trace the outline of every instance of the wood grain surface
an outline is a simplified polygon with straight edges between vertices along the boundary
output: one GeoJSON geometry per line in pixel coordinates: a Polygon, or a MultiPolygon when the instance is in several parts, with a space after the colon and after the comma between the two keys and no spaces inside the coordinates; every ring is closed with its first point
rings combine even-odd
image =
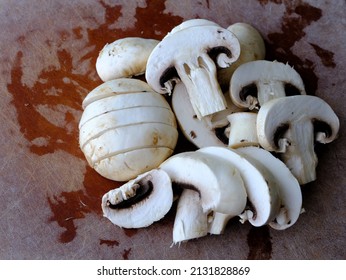
{"type": "MultiPolygon", "coordinates": [[[[344,130],[346,111],[345,99],[346,77],[346,2],[342,0],[329,1],[239,0],[180,1],[138,0],[116,1],[98,0],[76,1],[0,1],[0,114],[0,223],[0,259],[346,259],[345,165],[346,151],[344,130]],[[82,112],[81,103],[86,94],[101,83],[95,69],[96,57],[104,45],[120,38],[131,36],[160,39],[176,25],[190,18],[206,18],[226,27],[235,22],[248,22],[259,30],[266,42],[267,58],[289,63],[302,75],[308,94],[317,95],[330,104],[340,118],[341,126],[339,139],[318,149],[319,162],[316,181],[303,187],[303,206],[306,211],[292,228],[284,231],[276,231],[268,227],[255,228],[232,220],[222,236],[209,236],[171,247],[175,207],[160,221],[147,228],[135,230],[127,230],[116,227],[103,217],[100,205],[102,194],[120,185],[103,178],[89,167],[78,146],[78,123],[82,112]]],[[[194,148],[180,138],[177,152],[194,148]]]]}

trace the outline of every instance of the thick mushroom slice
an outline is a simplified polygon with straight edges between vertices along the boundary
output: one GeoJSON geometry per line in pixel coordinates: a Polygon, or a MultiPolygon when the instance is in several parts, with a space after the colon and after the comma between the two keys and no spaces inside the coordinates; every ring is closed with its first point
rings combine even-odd
{"type": "Polygon", "coordinates": [[[242,213],[245,207],[247,196],[243,181],[236,167],[228,161],[210,154],[206,154],[194,152],[184,152],[171,157],[161,164],[160,168],[166,172],[174,183],[177,183],[184,188],[188,188],[193,189],[199,192],[201,200],[201,205],[204,212],[208,214],[214,211],[226,214],[231,214],[236,215],[242,213]]]}
{"type": "Polygon", "coordinates": [[[154,49],[148,58],[146,74],[146,79],[149,85],[156,91],[160,93],[171,93],[177,81],[182,81],[186,87],[193,108],[198,119],[202,119],[203,117],[225,109],[227,105],[224,97],[217,80],[215,60],[217,65],[221,67],[226,67],[232,64],[239,57],[240,51],[240,46],[238,40],[233,33],[223,28],[211,25],[203,26],[196,26],[182,29],[166,36],[162,40],[154,49]]]}
{"type": "Polygon", "coordinates": [[[146,173],[142,174],[118,188],[110,191],[103,196],[101,204],[104,216],[110,220],[114,224],[120,227],[127,228],[137,228],[146,227],[163,218],[170,209],[173,202],[173,194],[171,181],[167,173],[162,170],[154,169],[146,173]]]}
{"type": "Polygon", "coordinates": [[[106,44],[100,52],[96,62],[96,69],[98,74],[102,81],[108,81],[113,79],[130,77],[145,74],[147,60],[151,52],[159,42],[158,40],[135,37],[125,37],[117,40],[109,44],[106,44]]]}
{"type": "MultiPolygon", "coordinates": [[[[279,210],[280,204],[281,203],[278,191],[275,185],[268,184],[266,179],[262,173],[249,161],[244,157],[239,155],[236,151],[226,147],[205,147],[196,151],[196,153],[207,154],[215,156],[228,162],[235,166],[239,172],[244,182],[244,186],[246,190],[248,201],[247,209],[240,215],[242,223],[247,220],[254,226],[259,227],[269,223],[275,218],[279,210]]],[[[214,225],[210,226],[215,228],[209,231],[212,233],[217,234],[222,233],[222,232],[227,222],[232,216],[221,215],[221,217],[216,220],[214,225]]]]}
{"type": "Polygon", "coordinates": [[[258,60],[245,63],[238,67],[233,74],[230,84],[230,92],[232,100],[236,106],[251,109],[258,108],[268,101],[274,98],[295,95],[302,95],[306,94],[304,84],[302,79],[296,70],[287,64],[275,61],[258,60]]]}
{"type": "Polygon", "coordinates": [[[210,20],[197,18],[199,19],[191,19],[184,21],[178,25],[173,28],[167,35],[171,35],[175,33],[184,29],[196,26],[208,26],[213,25],[211,26],[216,26],[221,27],[218,24],[210,20]]]}
{"type": "Polygon", "coordinates": [[[217,74],[218,80],[222,88],[229,88],[229,84],[232,76],[234,72],[240,65],[250,61],[261,60],[265,59],[265,53],[266,53],[264,41],[259,31],[253,26],[247,23],[237,22],[227,27],[228,30],[235,34],[239,41],[241,49],[240,55],[237,61],[229,67],[220,69],[218,69],[217,74]]]}
{"type": "Polygon", "coordinates": [[[173,229],[173,244],[179,244],[182,242],[202,237],[208,235],[208,214],[204,212],[201,203],[200,193],[198,191],[190,189],[184,189],[181,194],[178,201],[175,219],[173,229]]]}
{"type": "Polygon", "coordinates": [[[245,147],[235,150],[256,166],[259,171],[266,175],[271,184],[275,184],[279,192],[281,200],[281,207],[275,219],[268,224],[274,229],[283,230],[288,228],[295,224],[299,217],[302,209],[302,195],[300,186],[298,181],[283,162],[271,154],[270,152],[258,147],[245,147]]]}
{"type": "Polygon", "coordinates": [[[330,106],[323,100],[316,96],[303,95],[293,96],[274,99],[264,104],[259,110],[257,120],[257,132],[260,145],[267,150],[277,152],[282,160],[296,177],[301,185],[316,180],[316,168],[318,161],[314,148],[316,141],[322,143],[329,143],[336,138],[339,130],[339,119],[330,106]]]}
{"type": "Polygon", "coordinates": [[[243,111],[232,103],[228,94],[225,94],[225,97],[227,105],[227,109],[215,113],[209,117],[201,120],[198,119],[192,107],[185,85],[183,83],[179,83],[175,86],[172,98],[172,110],[174,111],[177,121],[182,132],[187,139],[199,148],[210,146],[227,146],[228,140],[225,130],[228,127],[229,123],[227,116],[235,112],[243,111]]]}

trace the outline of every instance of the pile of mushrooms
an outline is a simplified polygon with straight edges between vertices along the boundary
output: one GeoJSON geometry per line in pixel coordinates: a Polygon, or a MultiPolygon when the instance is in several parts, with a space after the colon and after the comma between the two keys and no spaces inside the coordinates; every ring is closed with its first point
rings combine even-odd
{"type": "Polygon", "coordinates": [[[294,225],[303,211],[301,186],[316,180],[317,157],[314,149],[315,143],[329,143],[336,139],[339,128],[339,119],[329,105],[317,96],[307,95],[302,78],[294,68],[281,62],[265,60],[265,45],[260,33],[251,25],[237,22],[226,29],[211,21],[203,19],[191,19],[175,27],[160,41],[141,38],[123,38],[105,46],[97,58],[96,69],[104,83],[88,94],[83,102],[84,111],[80,123],[80,145],[89,164],[101,175],[116,181],[124,181],[123,185],[104,194],[101,204],[104,216],[117,226],[127,228],[137,228],[146,227],[163,218],[176,202],[177,207],[173,230],[173,244],[212,234],[222,234],[229,220],[237,217],[241,223],[247,222],[256,227],[267,225],[278,230],[284,230],[294,225]],[[195,151],[174,153],[179,131],[197,147],[195,151]],[[132,77],[144,75],[142,80],[132,77]]]}

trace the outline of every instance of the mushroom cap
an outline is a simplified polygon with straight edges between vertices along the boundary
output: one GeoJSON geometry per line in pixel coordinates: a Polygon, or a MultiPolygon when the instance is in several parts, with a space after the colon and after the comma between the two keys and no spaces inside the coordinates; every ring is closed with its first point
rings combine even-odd
{"type": "Polygon", "coordinates": [[[205,147],[196,151],[199,153],[210,154],[223,159],[233,164],[240,173],[241,177],[242,177],[247,194],[248,199],[253,207],[254,215],[253,217],[249,217],[249,222],[254,226],[258,227],[270,223],[275,217],[280,205],[280,198],[276,186],[267,184],[265,177],[263,175],[251,162],[244,157],[238,154],[236,151],[226,147],[205,147]]]}
{"type": "Polygon", "coordinates": [[[277,188],[281,199],[281,205],[283,213],[278,214],[275,220],[274,220],[268,224],[273,228],[279,230],[283,230],[288,228],[295,224],[300,215],[302,207],[302,195],[299,183],[295,177],[284,163],[269,152],[263,149],[256,147],[245,147],[237,149],[237,152],[244,156],[260,170],[264,174],[268,174],[272,175],[266,178],[273,181],[277,188]],[[280,217],[283,214],[284,217],[280,217]]]}
{"type": "MultiPolygon", "coordinates": [[[[285,85],[295,89],[294,93],[298,93],[303,95],[306,94],[304,84],[302,78],[295,69],[287,64],[275,61],[257,60],[245,63],[239,66],[233,73],[230,84],[230,92],[232,100],[237,106],[247,108],[250,106],[246,100],[247,96],[253,94],[246,88],[252,87],[256,94],[261,94],[259,86],[278,82],[281,85],[280,92],[285,93],[285,85]]],[[[278,95],[278,92],[273,93],[278,95]]],[[[286,95],[291,94],[287,92],[286,95]]]]}
{"type": "Polygon", "coordinates": [[[316,141],[323,143],[328,143],[334,140],[337,136],[339,129],[339,119],[330,106],[322,99],[316,96],[306,95],[298,95],[294,96],[284,97],[271,100],[262,105],[258,113],[257,122],[257,130],[259,142],[261,146],[270,151],[279,151],[281,148],[278,142],[280,135],[277,133],[285,126],[289,127],[292,123],[299,122],[310,122],[318,124],[315,129],[316,141]],[[325,131],[321,132],[317,132],[321,123],[325,124],[322,126],[325,131]]]}
{"type": "Polygon", "coordinates": [[[228,89],[229,85],[232,75],[237,68],[242,64],[252,61],[257,60],[261,60],[265,59],[265,53],[266,53],[264,40],[258,30],[250,24],[242,22],[237,22],[227,27],[228,30],[235,34],[239,41],[241,49],[240,55],[237,61],[230,66],[230,67],[219,69],[217,74],[220,84],[228,89]]]}
{"type": "Polygon", "coordinates": [[[218,24],[210,20],[204,19],[191,19],[184,21],[178,25],[173,28],[167,35],[171,35],[175,33],[184,29],[196,26],[208,26],[212,25],[215,26],[219,26],[218,24]]]}
{"type": "Polygon", "coordinates": [[[198,59],[202,54],[215,53],[218,64],[224,66],[232,64],[239,57],[240,51],[240,46],[238,40],[233,33],[221,27],[212,25],[202,26],[196,26],[186,28],[164,37],[160,43],[156,46],[150,55],[147,62],[146,79],[149,85],[156,91],[160,93],[166,93],[171,91],[164,84],[171,79],[180,79],[174,69],[179,65],[181,68],[186,62],[191,62],[195,65],[198,65],[198,59]]]}
{"type": "Polygon", "coordinates": [[[125,37],[117,40],[109,44],[106,44],[100,52],[96,62],[96,69],[98,74],[102,81],[107,81],[118,78],[129,77],[140,75],[145,72],[147,60],[151,52],[159,42],[158,40],[135,37],[125,37]]]}
{"type": "Polygon", "coordinates": [[[172,181],[179,184],[184,188],[191,188],[197,190],[200,194],[203,211],[207,213],[214,211],[226,214],[232,214],[236,215],[241,213],[245,208],[247,196],[241,176],[235,166],[223,159],[212,155],[194,152],[184,152],[176,155],[169,158],[160,165],[160,168],[167,172],[172,181]]]}
{"type": "Polygon", "coordinates": [[[143,92],[147,91],[151,92],[152,90],[150,86],[145,82],[137,79],[125,78],[120,78],[105,82],[100,85],[91,91],[84,99],[82,103],[82,108],[85,109],[88,105],[97,100],[115,95],[122,93],[135,92],[143,92]]]}
{"type": "Polygon", "coordinates": [[[103,195],[101,205],[104,216],[117,226],[125,228],[139,228],[146,227],[163,218],[170,209],[173,202],[173,194],[171,181],[168,175],[162,170],[153,169],[153,170],[140,175],[134,179],[121,186],[121,187],[110,191],[103,195]],[[152,189],[140,199],[136,202],[133,202],[129,199],[128,205],[117,207],[119,195],[124,196],[135,184],[146,185],[150,184],[152,189]],[[110,204],[115,205],[115,207],[110,207],[110,204]]]}

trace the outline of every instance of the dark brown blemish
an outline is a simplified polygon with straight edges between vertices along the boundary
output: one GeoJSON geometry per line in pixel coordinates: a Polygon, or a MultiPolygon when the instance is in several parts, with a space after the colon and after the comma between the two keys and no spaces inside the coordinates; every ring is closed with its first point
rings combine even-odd
{"type": "Polygon", "coordinates": [[[119,246],[119,242],[116,240],[110,240],[100,239],[100,240],[99,244],[102,245],[104,244],[108,246],[109,247],[119,246]]]}
{"type": "MultiPolygon", "coordinates": [[[[293,53],[292,48],[296,42],[302,39],[306,34],[304,29],[312,23],[318,20],[322,17],[322,10],[306,3],[285,1],[286,9],[282,21],[281,28],[281,32],[275,32],[267,35],[269,42],[266,42],[267,55],[266,60],[276,60],[284,63],[288,63],[295,68],[296,71],[301,75],[305,85],[306,91],[309,94],[313,94],[316,92],[318,84],[318,78],[314,71],[315,65],[310,59],[302,58],[293,53]]],[[[269,1],[259,1],[263,4],[267,4],[269,1]]],[[[282,3],[282,1],[274,1],[274,3],[282,3]]]]}
{"type": "Polygon", "coordinates": [[[124,260],[128,260],[129,259],[130,251],[131,253],[131,248],[127,249],[124,249],[122,256],[124,260]]]}
{"type": "Polygon", "coordinates": [[[195,139],[197,136],[195,132],[194,131],[190,131],[190,133],[189,133],[192,139],[195,139]]]}
{"type": "Polygon", "coordinates": [[[249,251],[247,259],[250,260],[267,260],[271,259],[272,251],[272,244],[271,240],[270,233],[268,226],[264,226],[260,227],[251,227],[249,232],[247,236],[247,242],[249,247],[249,251]]]}
{"type": "Polygon", "coordinates": [[[129,229],[123,228],[123,230],[126,236],[128,237],[132,237],[138,233],[138,229],[135,228],[131,229],[133,228],[129,229]]]}
{"type": "Polygon", "coordinates": [[[315,44],[311,43],[310,44],[314,49],[316,53],[320,58],[323,65],[327,67],[334,68],[336,67],[336,64],[334,60],[334,53],[330,51],[324,49],[315,44]]]}

